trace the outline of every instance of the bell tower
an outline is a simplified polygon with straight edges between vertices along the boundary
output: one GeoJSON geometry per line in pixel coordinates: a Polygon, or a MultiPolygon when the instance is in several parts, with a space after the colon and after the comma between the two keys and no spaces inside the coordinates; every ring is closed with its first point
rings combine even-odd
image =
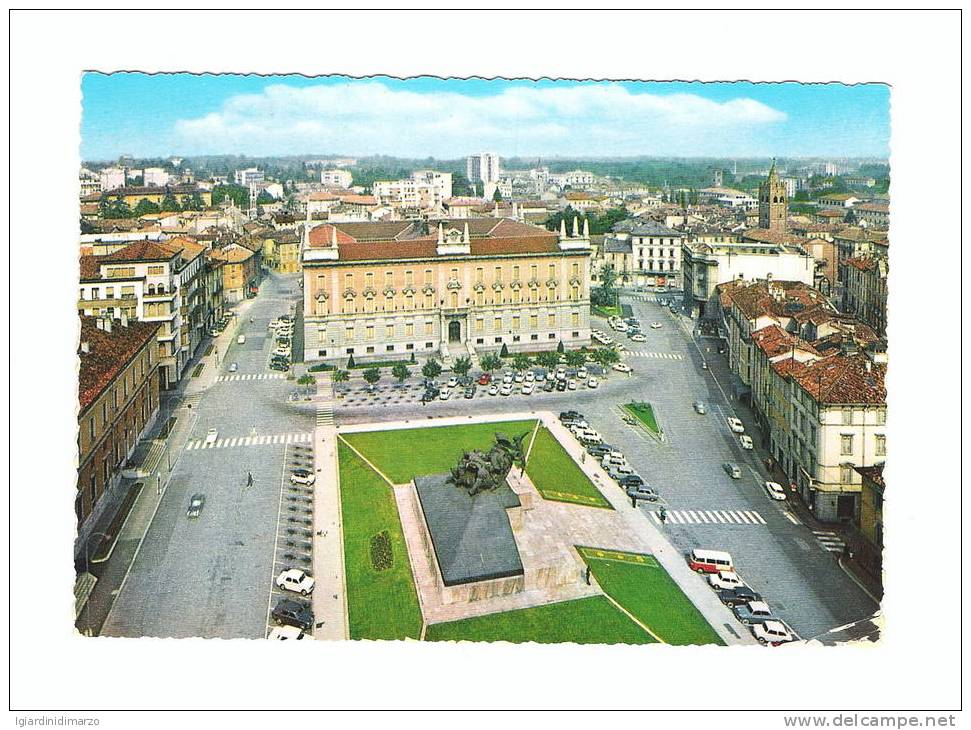
{"type": "Polygon", "coordinates": [[[788,203],[786,186],[778,178],[775,161],[774,159],[767,180],[759,185],[759,228],[786,232],[788,223],[787,218],[788,203]]]}

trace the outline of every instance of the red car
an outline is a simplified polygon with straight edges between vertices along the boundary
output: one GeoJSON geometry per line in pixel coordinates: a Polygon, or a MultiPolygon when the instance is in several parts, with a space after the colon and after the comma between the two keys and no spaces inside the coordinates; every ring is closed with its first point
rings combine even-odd
{"type": "Polygon", "coordinates": [[[483,373],[478,380],[478,385],[488,385],[491,381],[491,375],[488,373],[483,373]]]}

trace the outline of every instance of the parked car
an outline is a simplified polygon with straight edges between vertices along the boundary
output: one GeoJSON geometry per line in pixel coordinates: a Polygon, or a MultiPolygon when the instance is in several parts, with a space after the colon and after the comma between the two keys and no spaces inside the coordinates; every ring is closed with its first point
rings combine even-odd
{"type": "Polygon", "coordinates": [[[238,371],[238,364],[234,362],[229,365],[228,371],[231,373],[234,373],[238,371]]]}
{"type": "Polygon", "coordinates": [[[525,377],[523,372],[517,371],[514,376],[513,381],[516,385],[524,382],[525,377]]]}
{"type": "Polygon", "coordinates": [[[441,392],[437,389],[429,389],[425,391],[420,399],[422,403],[426,403],[437,400],[441,392]]]}
{"type": "Polygon", "coordinates": [[[526,383],[530,383],[534,382],[535,378],[535,374],[532,370],[527,370],[524,374],[524,380],[526,383]]]}
{"type": "Polygon", "coordinates": [[[205,440],[205,445],[214,445],[218,438],[218,430],[215,428],[210,428],[207,433],[205,440]]]}
{"type": "Polygon", "coordinates": [[[544,383],[547,379],[546,370],[536,370],[535,373],[535,381],[538,383],[544,383]]]}
{"type": "Polygon", "coordinates": [[[576,378],[580,380],[585,380],[588,376],[588,372],[585,367],[580,367],[576,373],[576,378]]]}
{"type": "Polygon", "coordinates": [[[614,329],[620,332],[627,332],[629,329],[629,325],[622,321],[614,324],[614,329]]]}
{"type": "Polygon", "coordinates": [[[656,321],[651,323],[650,327],[653,329],[660,329],[662,326],[661,322],[656,321]]]}
{"type": "Polygon", "coordinates": [[[245,344],[246,339],[244,335],[239,335],[237,338],[237,344],[241,345],[245,344]]]}
{"type": "Polygon", "coordinates": [[[274,361],[270,363],[269,368],[276,371],[285,371],[289,370],[289,362],[274,361]]]}
{"type": "Polygon", "coordinates": [[[728,417],[727,422],[732,432],[740,434],[744,432],[744,426],[738,418],[734,417],[728,417]]]}
{"type": "Polygon", "coordinates": [[[622,452],[614,450],[605,455],[603,461],[604,466],[611,464],[626,464],[627,462],[626,458],[622,452]]]}
{"type": "Polygon", "coordinates": [[[583,414],[577,411],[573,410],[567,410],[559,413],[559,419],[562,423],[567,420],[578,419],[583,419],[583,414]]]}
{"type": "Polygon", "coordinates": [[[766,481],[764,484],[767,494],[774,500],[783,501],[787,499],[786,493],[783,487],[778,483],[770,481],[766,481]]]}
{"type": "Polygon", "coordinates": [[[497,395],[500,391],[500,387],[498,383],[492,383],[489,388],[488,395],[493,396],[497,395]]]}
{"type": "Polygon", "coordinates": [[[488,385],[491,381],[491,375],[488,373],[483,373],[478,380],[478,384],[483,386],[488,385]]]}
{"type": "Polygon", "coordinates": [[[504,382],[499,392],[501,396],[508,396],[512,394],[513,390],[513,384],[504,382]]]}
{"type": "Polygon", "coordinates": [[[577,384],[578,384],[576,379],[571,378],[567,380],[567,388],[570,390],[576,390],[577,388],[577,384]]]}
{"type": "Polygon", "coordinates": [[[634,475],[635,473],[632,467],[628,464],[610,464],[604,467],[609,476],[613,479],[618,482],[624,477],[634,475]]]}
{"type": "Polygon", "coordinates": [[[315,582],[314,578],[306,574],[303,570],[293,568],[282,571],[276,579],[276,584],[279,588],[293,592],[299,593],[304,596],[310,595],[314,588],[315,582]]]}
{"type": "Polygon", "coordinates": [[[525,382],[522,386],[521,391],[523,395],[529,395],[533,393],[534,388],[533,384],[529,382],[525,382]]]}
{"type": "Polygon", "coordinates": [[[602,443],[603,439],[597,432],[590,429],[579,431],[576,435],[577,439],[583,443],[602,443]]]}
{"type": "Polygon", "coordinates": [[[200,516],[205,504],[205,495],[197,493],[191,496],[186,515],[189,518],[197,518],[200,516]]]}
{"type": "Polygon", "coordinates": [[[706,407],[704,403],[700,401],[696,401],[693,405],[695,411],[699,414],[704,415],[706,412],[706,407]]]}
{"type": "Polygon", "coordinates": [[[754,447],[753,442],[750,436],[743,434],[739,436],[739,442],[742,448],[748,450],[752,450],[754,447]]]}
{"type": "Polygon", "coordinates": [[[629,474],[621,477],[618,482],[622,487],[627,488],[646,485],[644,481],[638,474],[629,474]]]}
{"type": "Polygon", "coordinates": [[[585,447],[587,452],[588,453],[595,457],[601,457],[610,452],[610,447],[605,444],[594,444],[590,443],[585,447]]]}
{"type": "Polygon", "coordinates": [[[716,589],[732,589],[746,585],[734,571],[720,571],[708,576],[708,581],[711,586],[716,589]]]}
{"type": "Polygon", "coordinates": [[[752,624],[750,629],[754,637],[761,643],[775,646],[796,640],[795,636],[786,624],[777,620],[769,620],[752,624]]]}
{"type": "Polygon", "coordinates": [[[314,615],[309,605],[287,598],[283,598],[276,605],[271,612],[271,616],[275,623],[279,625],[286,625],[295,626],[309,632],[313,628],[314,620],[314,615]]]}
{"type": "Polygon", "coordinates": [[[446,387],[440,391],[439,399],[444,401],[449,399],[451,395],[451,390],[446,387]]]}
{"type": "Polygon", "coordinates": [[[299,640],[303,639],[307,636],[300,628],[293,626],[279,626],[272,629],[268,637],[269,640],[299,640]]]}
{"type": "Polygon", "coordinates": [[[754,601],[734,606],[733,610],[737,619],[744,624],[749,625],[766,621],[774,618],[767,603],[760,601],[754,601]]]}
{"type": "Polygon", "coordinates": [[[721,602],[732,607],[745,603],[762,600],[762,596],[747,586],[739,586],[729,589],[717,589],[716,594],[721,602]]]}
{"type": "Polygon", "coordinates": [[[729,476],[733,479],[741,479],[741,472],[740,468],[736,465],[730,462],[726,462],[723,464],[723,468],[729,476]]]}
{"type": "Polygon", "coordinates": [[[588,388],[595,389],[599,386],[599,382],[597,378],[593,377],[589,377],[587,381],[588,388]]]}
{"type": "Polygon", "coordinates": [[[292,484],[312,485],[315,481],[315,475],[313,471],[303,468],[300,468],[292,470],[290,480],[292,484]]]}
{"type": "Polygon", "coordinates": [[[655,491],[646,485],[641,485],[626,487],[626,493],[629,498],[636,500],[643,500],[652,502],[657,501],[659,497],[655,491]]]}
{"type": "Polygon", "coordinates": [[[544,382],[543,387],[543,392],[552,392],[556,388],[556,384],[554,380],[550,379],[544,382]]]}
{"type": "Polygon", "coordinates": [[[569,419],[561,423],[572,431],[581,430],[590,428],[589,423],[581,418],[569,419]]]}
{"type": "Polygon", "coordinates": [[[503,384],[508,384],[513,382],[514,375],[511,371],[507,371],[503,373],[503,384]]]}
{"type": "Polygon", "coordinates": [[[561,392],[566,391],[567,387],[566,380],[557,380],[555,387],[556,391],[561,392]]]}
{"type": "Polygon", "coordinates": [[[446,388],[453,388],[458,387],[459,381],[457,376],[453,376],[449,378],[446,388]]]}
{"type": "Polygon", "coordinates": [[[471,385],[466,387],[464,391],[464,399],[473,399],[475,395],[476,391],[476,385],[471,385]]]}
{"type": "Polygon", "coordinates": [[[635,332],[629,335],[629,339],[634,342],[646,342],[647,339],[645,335],[639,332],[635,332]]]}
{"type": "Polygon", "coordinates": [[[624,373],[632,373],[632,367],[626,363],[618,362],[613,365],[612,368],[613,370],[624,373]]]}

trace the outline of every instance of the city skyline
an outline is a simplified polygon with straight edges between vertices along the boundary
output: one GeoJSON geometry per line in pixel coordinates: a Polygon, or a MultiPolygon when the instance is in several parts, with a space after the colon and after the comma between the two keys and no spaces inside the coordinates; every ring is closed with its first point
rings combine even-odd
{"type": "Polygon", "coordinates": [[[569,157],[581,148],[585,157],[889,157],[889,88],[883,84],[844,85],[840,84],[659,82],[595,82],[416,78],[412,79],[284,76],[86,73],[82,80],[83,103],[81,157],[86,160],[110,160],[126,153],[139,157],[234,154],[253,156],[278,156],[316,153],[454,159],[488,148],[504,157],[569,157]]]}

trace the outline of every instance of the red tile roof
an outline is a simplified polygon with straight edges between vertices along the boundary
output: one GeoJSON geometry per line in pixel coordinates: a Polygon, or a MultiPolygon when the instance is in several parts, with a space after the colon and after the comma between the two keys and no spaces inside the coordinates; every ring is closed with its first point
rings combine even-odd
{"type": "Polygon", "coordinates": [[[168,261],[177,255],[178,251],[166,246],[161,242],[143,240],[132,243],[114,252],[103,257],[103,262],[108,263],[135,261],[168,261]]]}
{"type": "Polygon", "coordinates": [[[80,342],[88,344],[89,352],[83,353],[79,346],[78,355],[80,361],[79,376],[79,405],[82,413],[109,386],[121,371],[143,347],[155,340],[160,325],[156,323],[131,320],[125,328],[120,321],[113,321],[111,333],[97,328],[97,317],[81,317],[80,342]]]}
{"type": "Polygon", "coordinates": [[[92,255],[81,255],[79,260],[80,268],[80,281],[86,281],[100,279],[100,257],[92,255]]]}
{"type": "Polygon", "coordinates": [[[886,365],[871,363],[866,354],[845,355],[837,354],[806,365],[801,369],[792,371],[792,378],[818,402],[837,404],[881,404],[886,402],[886,392],[885,383],[886,365]]]}

